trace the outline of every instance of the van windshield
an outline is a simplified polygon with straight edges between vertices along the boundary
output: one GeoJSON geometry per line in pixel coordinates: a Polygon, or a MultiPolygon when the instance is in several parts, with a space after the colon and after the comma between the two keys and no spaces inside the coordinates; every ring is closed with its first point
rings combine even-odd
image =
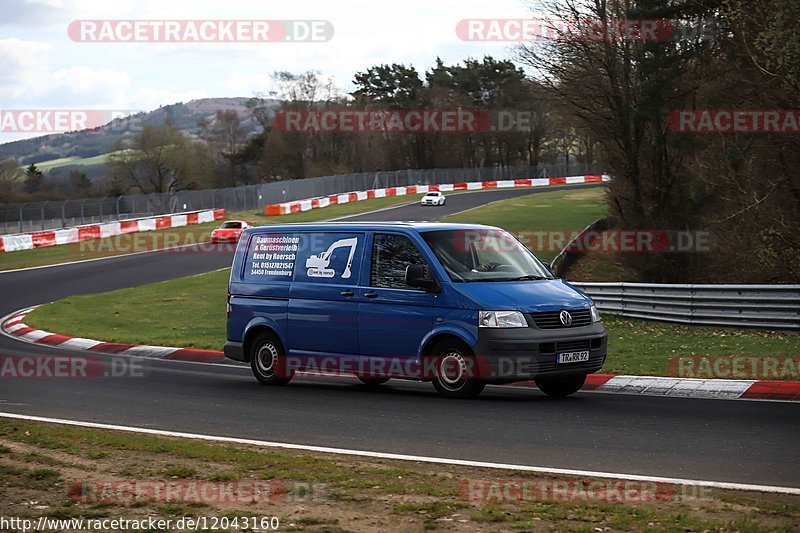
{"type": "Polygon", "coordinates": [[[553,279],[552,273],[524,246],[512,235],[506,231],[493,229],[472,229],[425,232],[421,234],[453,282],[499,282],[553,279]]]}

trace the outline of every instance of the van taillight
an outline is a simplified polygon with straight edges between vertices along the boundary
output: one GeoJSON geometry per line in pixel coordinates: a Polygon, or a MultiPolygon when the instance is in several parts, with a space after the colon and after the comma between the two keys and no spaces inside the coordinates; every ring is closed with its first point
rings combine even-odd
{"type": "Polygon", "coordinates": [[[231,302],[231,297],[230,293],[227,294],[226,305],[226,318],[230,318],[231,309],[230,300],[231,302]]]}

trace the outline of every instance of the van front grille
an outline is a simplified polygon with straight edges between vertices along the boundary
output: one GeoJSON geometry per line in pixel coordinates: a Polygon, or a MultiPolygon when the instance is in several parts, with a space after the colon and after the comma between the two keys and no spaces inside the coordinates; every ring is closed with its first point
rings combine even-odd
{"type": "Polygon", "coordinates": [[[557,311],[540,313],[534,313],[530,315],[537,327],[541,329],[556,329],[569,327],[570,328],[586,326],[591,325],[591,313],[589,309],[582,309],[578,310],[568,310],[572,318],[572,322],[569,326],[565,326],[561,321],[559,316],[561,311],[557,311]]]}

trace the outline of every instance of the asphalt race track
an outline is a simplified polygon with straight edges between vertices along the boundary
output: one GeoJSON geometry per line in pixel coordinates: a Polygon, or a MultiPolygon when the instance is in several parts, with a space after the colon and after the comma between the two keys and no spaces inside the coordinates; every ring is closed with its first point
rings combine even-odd
{"type": "MultiPolygon", "coordinates": [[[[457,401],[438,398],[430,384],[394,380],[374,390],[348,378],[299,377],[286,387],[268,388],[258,385],[247,368],[160,361],[141,360],[146,378],[50,379],[5,379],[0,382],[0,411],[84,421],[312,445],[491,462],[718,481],[800,487],[800,467],[795,455],[800,429],[800,407],[792,403],[757,401],[704,400],[580,393],[564,401],[551,401],[535,390],[489,386],[478,401],[457,401]]],[[[61,266],[0,273],[0,315],[70,295],[110,290],[229,267],[231,251],[203,252],[190,248],[179,251],[162,251],[61,266]]],[[[491,201],[538,192],[534,190],[508,189],[448,196],[446,207],[407,206],[349,218],[353,220],[420,220],[465,210],[491,201]]],[[[16,356],[65,353],[0,336],[0,356],[16,356]]]]}

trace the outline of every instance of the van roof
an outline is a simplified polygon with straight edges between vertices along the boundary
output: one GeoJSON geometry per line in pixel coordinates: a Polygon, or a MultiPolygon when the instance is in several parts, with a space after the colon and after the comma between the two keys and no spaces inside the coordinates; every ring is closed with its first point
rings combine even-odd
{"type": "Polygon", "coordinates": [[[333,221],[325,222],[287,223],[252,227],[245,231],[251,233],[266,229],[272,231],[295,230],[323,230],[334,229],[339,231],[346,230],[362,231],[367,230],[384,230],[401,228],[414,230],[418,232],[453,230],[500,229],[496,227],[478,224],[406,221],[382,222],[333,221]]]}

